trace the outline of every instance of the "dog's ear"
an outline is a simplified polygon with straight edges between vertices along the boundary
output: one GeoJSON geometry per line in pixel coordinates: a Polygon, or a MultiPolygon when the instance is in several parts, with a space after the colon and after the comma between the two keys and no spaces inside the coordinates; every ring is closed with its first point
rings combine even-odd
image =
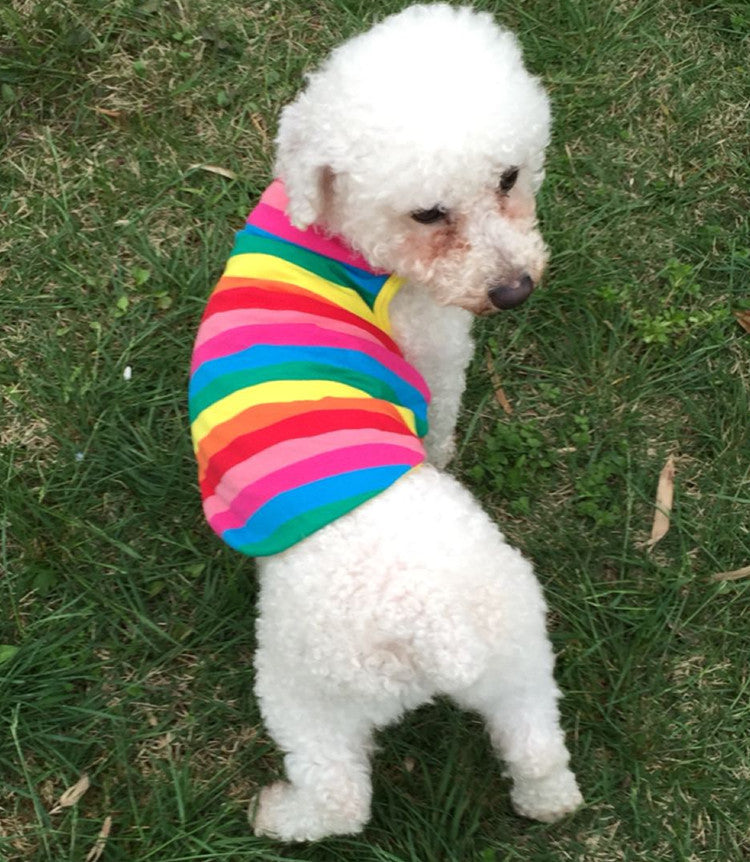
{"type": "Polygon", "coordinates": [[[282,111],[276,143],[277,147],[275,173],[284,183],[288,201],[287,214],[294,225],[303,229],[314,223],[325,223],[325,214],[330,203],[333,186],[334,172],[325,159],[325,141],[316,140],[316,125],[310,116],[310,107],[304,93],[282,111]]]}

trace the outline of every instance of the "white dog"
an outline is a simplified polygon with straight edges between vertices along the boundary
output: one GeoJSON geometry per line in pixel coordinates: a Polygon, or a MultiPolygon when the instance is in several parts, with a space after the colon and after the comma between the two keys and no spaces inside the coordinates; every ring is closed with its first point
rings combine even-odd
{"type": "Polygon", "coordinates": [[[411,6],[336,49],[282,116],[278,137],[277,177],[243,231],[198,333],[190,405],[206,513],[212,525],[232,546],[261,559],[256,691],[266,727],[285,755],[287,779],[264,788],[250,807],[254,831],[292,842],[360,831],[369,818],[372,732],[441,693],[484,716],[494,746],[513,779],[512,803],[519,814],[550,822],[577,808],[581,800],[559,723],[552,651],[546,635],[544,599],[529,563],[507,543],[469,492],[443,470],[453,454],[453,435],[471,349],[472,316],[512,307],[526,299],[542,275],[547,254],[536,224],[534,196],[541,182],[551,115],[541,84],[525,70],[517,40],[484,13],[439,4],[411,6]],[[356,416],[378,412],[378,429],[331,430],[329,414],[345,403],[356,416]],[[322,364],[336,365],[344,344],[362,344],[355,366],[330,383],[322,381],[322,364]],[[340,436],[347,440],[346,465],[324,474],[340,436]],[[297,334],[291,347],[280,329],[288,324],[297,334]],[[291,414],[302,399],[302,431],[291,414]],[[376,434],[377,446],[347,435],[376,434]],[[428,402],[429,432],[419,412],[428,402]],[[289,440],[278,435],[292,425],[289,440]]]}

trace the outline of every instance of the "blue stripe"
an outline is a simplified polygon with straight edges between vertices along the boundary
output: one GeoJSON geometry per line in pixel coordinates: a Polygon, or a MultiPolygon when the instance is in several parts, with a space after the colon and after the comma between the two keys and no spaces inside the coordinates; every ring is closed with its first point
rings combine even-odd
{"type": "Polygon", "coordinates": [[[189,402],[197,398],[202,389],[224,375],[239,371],[271,366],[289,362],[309,362],[325,364],[332,367],[360,372],[382,381],[397,394],[397,399],[395,403],[412,411],[420,428],[427,423],[427,403],[421,392],[375,359],[366,354],[352,349],[288,345],[255,345],[245,350],[205,362],[194,372],[189,385],[189,402]]]}
{"type": "MultiPolygon", "coordinates": [[[[237,549],[263,541],[285,524],[301,517],[319,507],[365,493],[382,492],[413,467],[409,464],[389,466],[367,468],[347,472],[313,482],[283,493],[273,498],[253,514],[243,527],[225,530],[221,536],[229,545],[237,549]]],[[[243,551],[252,555],[252,549],[243,551]]]]}

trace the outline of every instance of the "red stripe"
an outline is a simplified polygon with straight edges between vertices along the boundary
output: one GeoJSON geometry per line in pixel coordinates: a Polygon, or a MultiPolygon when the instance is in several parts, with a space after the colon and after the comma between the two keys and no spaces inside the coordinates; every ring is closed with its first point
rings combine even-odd
{"type": "Polygon", "coordinates": [[[363,428],[411,434],[402,421],[388,415],[375,413],[370,410],[313,410],[301,416],[294,416],[264,427],[250,431],[229,441],[226,447],[218,451],[210,458],[199,484],[204,499],[213,494],[216,486],[227,471],[252,455],[282,441],[304,436],[312,436],[333,431],[363,428]]]}
{"type": "Polygon", "coordinates": [[[208,461],[218,452],[226,446],[228,441],[236,438],[249,430],[261,428],[292,417],[302,417],[308,413],[321,410],[328,411],[345,410],[362,411],[372,414],[381,414],[395,418],[397,422],[404,422],[403,418],[393,403],[379,399],[364,399],[355,396],[346,398],[326,396],[318,399],[290,402],[273,402],[252,405],[223,422],[210,429],[200,441],[200,445],[196,453],[201,476],[208,461]]]}
{"type": "Polygon", "coordinates": [[[223,290],[211,296],[203,316],[204,321],[215,313],[250,308],[260,308],[272,310],[293,310],[310,313],[348,323],[360,328],[376,337],[386,348],[400,356],[401,352],[395,342],[376,325],[369,322],[355,314],[323,300],[308,298],[295,293],[283,292],[283,284],[260,281],[249,281],[247,286],[223,290]]]}

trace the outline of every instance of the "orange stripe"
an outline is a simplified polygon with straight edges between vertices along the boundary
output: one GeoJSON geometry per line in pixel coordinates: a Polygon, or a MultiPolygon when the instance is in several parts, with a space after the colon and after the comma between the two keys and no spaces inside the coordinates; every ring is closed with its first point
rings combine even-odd
{"type": "MultiPolygon", "coordinates": [[[[398,410],[389,402],[373,398],[342,398],[326,397],[318,400],[261,404],[250,407],[227,421],[216,426],[200,441],[196,453],[199,469],[199,482],[204,478],[206,466],[214,455],[233,443],[235,439],[245,433],[265,427],[290,417],[301,416],[312,410],[348,410],[353,409],[369,411],[394,418],[403,425],[404,421],[398,410]]],[[[304,434],[304,419],[300,423],[300,430],[304,434]]]]}
{"type": "MultiPolygon", "coordinates": [[[[315,300],[338,309],[340,306],[334,301],[326,296],[286,282],[280,282],[264,279],[235,276],[221,276],[211,295],[226,290],[244,287],[250,287],[275,293],[281,292],[294,295],[298,295],[315,300]]],[[[355,312],[350,312],[353,316],[355,312]]]]}

